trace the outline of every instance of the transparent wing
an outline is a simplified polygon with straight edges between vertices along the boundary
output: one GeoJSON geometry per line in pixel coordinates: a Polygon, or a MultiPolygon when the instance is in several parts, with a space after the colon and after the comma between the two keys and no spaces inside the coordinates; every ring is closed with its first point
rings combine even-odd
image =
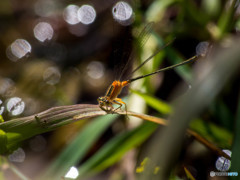
{"type": "MultiPolygon", "coordinates": [[[[139,34],[137,38],[137,41],[140,47],[143,47],[149,38],[151,34],[150,31],[151,33],[154,23],[155,22],[150,22],[146,24],[143,29],[139,34]]],[[[131,62],[133,58],[133,53],[131,53],[126,63],[125,64],[123,69],[119,77],[120,80],[127,69],[129,65],[130,61],[131,62]]],[[[134,73],[136,70],[135,68],[134,73]]],[[[132,71],[131,75],[133,73],[132,71]]],[[[137,69],[138,70],[140,67],[137,69]]]]}
{"type": "Polygon", "coordinates": [[[170,45],[174,40],[174,39],[171,41],[170,41],[159,49],[153,54],[149,57],[136,68],[132,71],[131,75],[137,71],[138,70],[150,60],[155,56],[166,47],[170,45]]]}

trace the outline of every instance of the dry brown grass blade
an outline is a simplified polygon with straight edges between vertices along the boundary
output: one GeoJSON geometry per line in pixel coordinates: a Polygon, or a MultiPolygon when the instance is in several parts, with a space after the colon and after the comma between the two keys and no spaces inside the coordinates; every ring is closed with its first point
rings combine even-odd
{"type": "MultiPolygon", "coordinates": [[[[217,146],[210,142],[206,139],[201,136],[197,133],[189,129],[188,128],[187,133],[190,135],[199,142],[219,156],[222,156],[230,160],[231,159],[229,155],[225,153],[219,148],[217,146]]],[[[163,125],[167,125],[168,124],[167,120],[160,118],[143,114],[141,114],[133,112],[128,112],[128,116],[129,115],[142,119],[156,123],[163,125]]],[[[120,114],[124,114],[126,112],[124,112],[120,114]]]]}
{"type": "Polygon", "coordinates": [[[77,120],[94,117],[101,115],[105,115],[106,113],[99,108],[98,105],[82,104],[76,104],[78,105],[74,105],[64,106],[54,107],[40,113],[38,113],[34,115],[26,117],[13,119],[0,124],[0,128],[6,132],[21,132],[21,129],[24,128],[28,127],[40,129],[52,129],[69,123],[73,122],[77,120]],[[78,115],[78,119],[76,119],[72,118],[76,115],[78,115]]]}
{"type": "MultiPolygon", "coordinates": [[[[20,118],[14,119],[0,124],[0,129],[4,130],[7,133],[11,132],[15,133],[19,133],[21,135],[14,139],[16,143],[16,141],[20,141],[26,139],[35,135],[56,129],[58,127],[77,121],[83,119],[96,117],[97,116],[106,115],[107,113],[101,109],[98,105],[84,104],[79,104],[75,105],[54,107],[40,113],[31,116],[20,118]]],[[[218,155],[223,156],[230,159],[230,157],[213,144],[209,142],[194,131],[188,130],[187,133],[194,137],[198,141],[203,144],[218,155]]],[[[137,113],[133,112],[127,112],[127,115],[132,116],[149,121],[163,125],[167,125],[167,121],[164,119],[144,114],[137,113]]],[[[126,115],[126,111],[117,111],[116,114],[126,115]]]]}

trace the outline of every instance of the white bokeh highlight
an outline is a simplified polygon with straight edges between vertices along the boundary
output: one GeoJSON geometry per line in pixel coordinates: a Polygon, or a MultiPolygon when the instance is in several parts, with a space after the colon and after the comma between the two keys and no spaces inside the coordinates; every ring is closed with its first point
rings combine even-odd
{"type": "Polygon", "coordinates": [[[79,173],[76,167],[72,166],[69,170],[64,177],[67,178],[72,179],[76,179],[78,177],[79,173]]]}
{"type": "Polygon", "coordinates": [[[68,5],[64,10],[63,13],[63,17],[66,22],[71,25],[74,25],[80,22],[78,16],[78,14],[79,6],[71,4],[72,5],[68,5]]]}
{"type": "Polygon", "coordinates": [[[116,3],[114,7],[112,9],[113,18],[118,22],[123,25],[128,25],[132,23],[133,11],[132,7],[127,3],[123,1],[119,1],[121,2],[116,3]]]}
{"type": "Polygon", "coordinates": [[[92,6],[88,5],[84,5],[80,7],[78,11],[78,18],[80,22],[86,25],[93,23],[96,17],[96,12],[94,8],[92,6]]]}
{"type": "Polygon", "coordinates": [[[25,104],[23,100],[22,102],[22,99],[18,97],[14,97],[10,98],[7,102],[7,106],[6,104],[7,111],[11,113],[11,115],[15,116],[19,115],[23,112],[25,108],[25,104]]]}
{"type": "Polygon", "coordinates": [[[53,37],[54,31],[52,27],[49,23],[45,22],[39,22],[34,28],[33,30],[35,38],[39,40],[41,42],[43,42],[47,40],[51,40],[53,37]]]}
{"type": "Polygon", "coordinates": [[[5,106],[2,106],[3,103],[1,99],[0,100],[0,115],[2,115],[2,113],[3,113],[5,108],[3,107],[5,106]]]}
{"type": "MultiPolygon", "coordinates": [[[[222,171],[227,171],[229,170],[231,166],[231,162],[230,160],[225,158],[226,157],[219,157],[216,162],[215,165],[217,169],[217,170],[222,171]]],[[[224,152],[230,156],[231,157],[232,152],[229,150],[223,150],[223,152],[224,152]]]]}
{"type": "Polygon", "coordinates": [[[198,55],[205,56],[207,54],[209,46],[209,42],[205,41],[204,41],[202,42],[201,42],[197,45],[196,50],[196,54],[198,55]]]}
{"type": "Polygon", "coordinates": [[[7,78],[3,78],[1,79],[0,80],[0,85],[1,83],[0,90],[0,95],[3,96],[8,97],[13,95],[16,89],[15,84],[11,79],[7,78]]]}
{"type": "Polygon", "coordinates": [[[18,149],[13,152],[13,153],[8,156],[9,161],[14,162],[20,163],[24,162],[26,156],[24,150],[22,148],[18,148],[18,149]]]}
{"type": "Polygon", "coordinates": [[[29,53],[30,53],[32,48],[29,42],[24,39],[17,39],[10,45],[10,49],[12,54],[13,55],[18,59],[20,59],[27,55],[29,53]]]}
{"type": "Polygon", "coordinates": [[[99,79],[103,77],[105,69],[102,63],[101,63],[97,61],[93,61],[89,63],[87,67],[88,73],[87,71],[88,76],[89,76],[94,79],[99,79]]]}
{"type": "Polygon", "coordinates": [[[50,85],[54,85],[58,83],[60,81],[61,75],[61,74],[58,68],[56,67],[48,67],[44,72],[43,74],[43,78],[46,83],[50,85]]]}

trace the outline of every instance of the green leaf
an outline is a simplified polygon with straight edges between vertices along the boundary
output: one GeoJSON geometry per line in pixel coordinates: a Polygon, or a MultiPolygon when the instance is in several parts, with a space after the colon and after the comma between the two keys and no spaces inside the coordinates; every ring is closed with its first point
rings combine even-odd
{"type": "Polygon", "coordinates": [[[17,169],[14,165],[10,164],[10,169],[16,174],[19,179],[24,180],[31,180],[29,178],[25,176],[22,172],[17,169]]]}
{"type": "Polygon", "coordinates": [[[127,132],[125,132],[115,137],[104,146],[91,158],[82,165],[79,169],[79,176],[84,177],[82,176],[90,175],[94,174],[105,169],[120,160],[125,153],[129,150],[139,145],[148,137],[153,133],[158,126],[158,125],[149,122],[145,122],[140,126],[134,129],[127,132]]]}
{"type": "Polygon", "coordinates": [[[203,9],[208,15],[213,16],[213,17],[217,15],[221,9],[220,5],[221,6],[220,0],[210,0],[212,1],[207,0],[203,0],[202,5],[203,3],[203,9]]]}
{"type": "MultiPolygon", "coordinates": [[[[18,178],[18,179],[23,180],[29,180],[29,178],[27,177],[18,170],[13,164],[9,163],[6,157],[4,156],[0,156],[0,167],[4,167],[4,166],[8,168],[5,170],[10,170],[14,173],[15,173],[18,178]]],[[[4,171],[4,168],[0,170],[0,179],[3,180],[5,179],[3,171],[4,171]]]]}
{"type": "Polygon", "coordinates": [[[0,128],[0,145],[1,143],[0,148],[0,154],[4,154],[7,150],[7,138],[6,133],[2,130],[0,128]]]}
{"type": "Polygon", "coordinates": [[[234,19],[235,13],[237,9],[238,5],[239,2],[236,0],[232,0],[230,4],[231,4],[229,8],[225,8],[227,9],[224,11],[223,10],[220,19],[219,17],[218,25],[220,32],[219,37],[217,38],[222,38],[224,34],[231,30],[234,25],[237,22],[234,19]]]}
{"type": "Polygon", "coordinates": [[[188,180],[196,180],[191,173],[185,166],[184,169],[184,170],[186,174],[188,180]]]}
{"type": "Polygon", "coordinates": [[[112,115],[110,115],[102,116],[94,120],[83,129],[75,138],[62,152],[51,165],[48,169],[47,174],[46,172],[45,177],[52,177],[52,179],[60,179],[60,177],[66,174],[66,173],[70,168],[72,166],[76,165],[77,162],[81,161],[88,151],[96,141],[106,129],[116,118],[118,116],[110,114],[112,115]]]}
{"type": "Polygon", "coordinates": [[[218,119],[218,120],[222,125],[223,126],[227,129],[231,130],[232,129],[232,125],[234,117],[234,116],[227,105],[226,105],[222,99],[217,99],[216,101],[211,104],[210,108],[210,112],[214,114],[212,115],[218,119]]]}
{"type": "Polygon", "coordinates": [[[208,141],[216,143],[219,147],[223,148],[227,148],[229,149],[231,147],[233,136],[230,132],[223,128],[219,127],[216,125],[210,122],[205,122],[199,119],[196,119],[190,123],[190,128],[199,134],[203,137],[207,139],[208,141]]]}
{"type": "Polygon", "coordinates": [[[205,12],[201,9],[199,9],[199,6],[193,1],[186,1],[181,5],[186,9],[184,9],[186,14],[186,18],[190,18],[190,20],[195,26],[204,27],[208,21],[209,19],[209,17],[206,12],[205,12]]]}
{"type": "Polygon", "coordinates": [[[138,95],[143,98],[148,105],[153,108],[159,112],[163,114],[170,114],[172,110],[170,105],[169,105],[165,102],[152,96],[145,93],[142,93],[138,91],[132,90],[130,90],[134,93],[138,95]]]}
{"type": "MultiPolygon", "coordinates": [[[[31,116],[18,118],[7,121],[0,123],[0,129],[6,133],[8,141],[7,142],[7,147],[14,147],[18,143],[33,136],[54,130],[57,128],[75,121],[87,118],[94,117],[107,114],[100,109],[98,105],[82,104],[65,106],[54,107],[47,110],[31,116]]],[[[8,152],[3,152],[6,153],[8,152]]]]}
{"type": "Polygon", "coordinates": [[[148,21],[154,21],[158,22],[162,20],[163,17],[164,19],[164,15],[168,7],[172,5],[177,0],[163,0],[159,1],[153,1],[153,2],[148,9],[146,13],[146,17],[148,21]]]}
{"type": "Polygon", "coordinates": [[[4,120],[1,114],[0,116],[0,123],[4,122],[4,120]]]}

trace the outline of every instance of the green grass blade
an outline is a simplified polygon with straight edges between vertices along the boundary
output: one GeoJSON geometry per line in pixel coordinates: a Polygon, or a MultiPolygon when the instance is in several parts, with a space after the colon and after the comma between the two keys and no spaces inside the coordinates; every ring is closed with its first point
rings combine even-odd
{"type": "Polygon", "coordinates": [[[11,165],[10,164],[10,169],[18,176],[20,180],[31,180],[23,174],[22,173],[22,172],[18,170],[15,166],[11,165]]]}
{"type": "Polygon", "coordinates": [[[54,130],[59,127],[74,122],[78,120],[94,117],[107,114],[100,109],[98,105],[82,104],[65,106],[54,107],[40,113],[31,116],[18,118],[7,121],[0,123],[1,134],[0,143],[4,144],[8,147],[4,149],[2,146],[0,149],[1,154],[6,154],[14,150],[14,147],[17,147],[18,143],[33,136],[54,130]],[[7,137],[7,142],[5,142],[3,137],[7,137]]]}
{"type": "Polygon", "coordinates": [[[236,0],[233,0],[231,3],[230,7],[225,9],[227,9],[227,10],[222,12],[221,17],[219,19],[218,23],[218,27],[220,31],[220,33],[218,37],[218,38],[222,38],[231,28],[232,30],[232,28],[236,22],[234,18],[235,14],[236,10],[237,12],[238,3],[240,3],[236,0]]]}
{"type": "Polygon", "coordinates": [[[140,126],[130,131],[123,133],[119,135],[114,138],[104,146],[91,158],[79,168],[79,174],[81,177],[99,172],[110,166],[120,160],[125,153],[129,150],[139,145],[150,135],[154,132],[158,125],[157,125],[153,123],[146,122],[140,126]]]}
{"type": "Polygon", "coordinates": [[[169,114],[172,110],[170,106],[171,105],[169,105],[165,102],[159,99],[156,99],[156,97],[154,97],[145,93],[142,93],[138,91],[132,90],[130,91],[138,95],[145,100],[145,101],[149,106],[153,108],[159,112],[163,114],[169,114]]]}
{"type": "Polygon", "coordinates": [[[81,161],[88,151],[96,141],[99,137],[106,129],[116,118],[118,116],[114,115],[108,115],[106,116],[102,116],[94,120],[83,129],[76,137],[62,152],[51,165],[51,167],[49,167],[45,177],[53,177],[53,174],[54,175],[56,179],[60,179],[60,177],[64,175],[69,169],[72,166],[76,165],[77,162],[81,161]]]}
{"type": "Polygon", "coordinates": [[[210,122],[207,123],[199,119],[196,119],[190,123],[190,128],[206,139],[217,144],[219,148],[220,147],[223,148],[227,148],[229,149],[231,147],[233,136],[230,132],[223,128],[217,126],[210,122]]]}
{"type": "Polygon", "coordinates": [[[2,130],[0,128],[0,144],[1,142],[0,150],[0,154],[2,154],[7,151],[7,137],[6,133],[2,130]]]}

